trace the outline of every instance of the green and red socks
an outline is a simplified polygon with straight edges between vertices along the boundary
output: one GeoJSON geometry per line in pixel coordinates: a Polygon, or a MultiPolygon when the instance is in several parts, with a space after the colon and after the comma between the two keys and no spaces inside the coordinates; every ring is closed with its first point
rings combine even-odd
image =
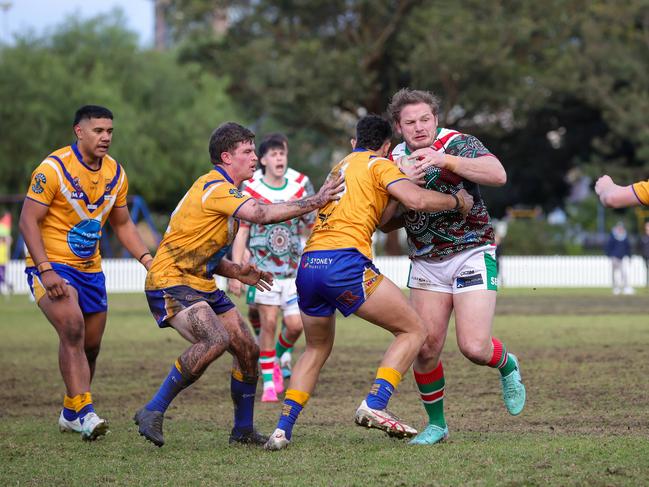
{"type": "Polygon", "coordinates": [[[497,339],[492,337],[493,353],[491,358],[487,365],[487,366],[498,369],[502,377],[504,377],[508,375],[516,369],[516,364],[514,360],[511,360],[508,353],[505,345],[497,339]]]}
{"type": "Polygon", "coordinates": [[[444,415],[444,400],[445,380],[442,362],[440,361],[434,370],[427,372],[418,372],[413,369],[415,379],[420,395],[423,404],[429,419],[429,423],[442,428],[446,427],[446,423],[444,415]]]}
{"type": "Polygon", "coordinates": [[[274,388],[273,375],[276,357],[275,350],[261,350],[260,353],[259,361],[262,374],[263,384],[264,390],[274,388]]]}
{"type": "Polygon", "coordinates": [[[287,350],[291,350],[295,343],[290,341],[286,337],[286,328],[283,327],[278,337],[275,348],[275,352],[277,357],[281,357],[287,350]]]}

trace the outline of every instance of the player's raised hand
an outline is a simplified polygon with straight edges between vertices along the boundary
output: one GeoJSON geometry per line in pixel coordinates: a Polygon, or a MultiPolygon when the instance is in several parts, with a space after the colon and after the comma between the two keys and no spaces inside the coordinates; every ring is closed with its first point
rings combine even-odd
{"type": "Polygon", "coordinates": [[[454,195],[458,198],[459,204],[457,211],[461,213],[465,219],[473,206],[474,202],[473,198],[470,193],[468,193],[465,189],[461,189],[454,195]]]}
{"type": "Polygon", "coordinates": [[[343,175],[339,172],[329,176],[323,185],[315,196],[315,198],[319,205],[319,207],[325,206],[328,202],[338,200],[340,199],[341,195],[345,188],[343,175]]]}
{"type": "Polygon", "coordinates": [[[46,290],[48,298],[55,300],[68,297],[69,295],[68,287],[66,281],[62,278],[53,269],[40,273],[40,279],[46,290]]]}
{"type": "Polygon", "coordinates": [[[603,175],[596,181],[595,186],[595,191],[597,195],[601,197],[603,193],[604,193],[611,187],[615,186],[615,184],[611,177],[607,175],[603,175]]]}
{"type": "Polygon", "coordinates": [[[255,265],[249,264],[245,264],[241,266],[240,275],[236,278],[243,283],[254,286],[261,291],[266,291],[271,289],[273,282],[273,277],[271,273],[259,270],[255,265]]]}

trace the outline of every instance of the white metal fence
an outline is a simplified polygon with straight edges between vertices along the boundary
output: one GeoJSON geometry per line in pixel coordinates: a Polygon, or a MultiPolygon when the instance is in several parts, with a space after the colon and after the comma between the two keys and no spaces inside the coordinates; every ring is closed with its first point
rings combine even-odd
{"type": "MultiPolygon", "coordinates": [[[[500,262],[500,270],[501,284],[505,287],[609,287],[613,284],[610,260],[603,256],[503,256],[500,262]]],[[[129,293],[142,292],[145,275],[144,268],[133,259],[104,259],[103,264],[108,292],[116,292],[129,293]]],[[[409,270],[409,261],[407,257],[376,257],[375,263],[381,272],[401,287],[405,287],[409,270]]],[[[6,279],[14,288],[14,292],[24,294],[29,292],[24,272],[24,261],[9,261],[6,271],[6,279]]],[[[645,286],[647,273],[643,258],[634,256],[625,263],[628,272],[629,284],[634,287],[645,286]]],[[[223,279],[219,278],[219,286],[223,287],[223,279]]]]}

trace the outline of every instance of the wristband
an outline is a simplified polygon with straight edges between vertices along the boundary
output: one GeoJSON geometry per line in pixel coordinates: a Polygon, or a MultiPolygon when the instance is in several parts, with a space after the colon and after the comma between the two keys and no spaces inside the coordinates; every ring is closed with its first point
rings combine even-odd
{"type": "Polygon", "coordinates": [[[42,271],[39,271],[40,276],[41,275],[49,271],[54,271],[54,269],[53,268],[49,268],[42,271]]]}
{"type": "Polygon", "coordinates": [[[139,262],[142,263],[142,258],[146,256],[147,255],[151,256],[150,252],[146,252],[142,254],[138,259],[139,262]]]}
{"type": "Polygon", "coordinates": [[[456,204],[453,210],[458,212],[461,207],[461,201],[459,197],[455,194],[451,194],[451,195],[455,200],[456,204]]]}
{"type": "Polygon", "coordinates": [[[37,265],[37,270],[41,273],[45,272],[49,270],[53,270],[53,269],[50,262],[48,260],[37,265]]]}

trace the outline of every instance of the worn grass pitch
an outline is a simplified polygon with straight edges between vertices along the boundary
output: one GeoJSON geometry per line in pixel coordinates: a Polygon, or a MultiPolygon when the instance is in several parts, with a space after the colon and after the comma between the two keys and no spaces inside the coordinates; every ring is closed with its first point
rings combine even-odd
{"type": "MultiPolygon", "coordinates": [[[[84,443],[74,434],[59,434],[56,423],[63,391],[57,365],[56,334],[33,304],[22,296],[0,301],[0,485],[360,485],[648,485],[649,481],[649,298],[646,292],[630,297],[611,296],[609,290],[505,290],[500,297],[494,333],[519,357],[529,401],[521,417],[509,417],[502,404],[497,372],[472,365],[458,353],[452,330],[443,356],[446,374],[446,411],[452,438],[448,442],[432,447],[411,447],[380,432],[353,426],[353,412],[366,393],[390,335],[356,318],[339,319],[335,349],[322,374],[316,393],[302,414],[289,449],[279,452],[227,445],[232,409],[229,397],[229,356],[219,359],[198,382],[175,400],[165,418],[166,445],[160,450],[139,437],[131,419],[135,410],[151,397],[185,344],[172,330],[158,330],[141,295],[110,296],[109,321],[92,391],[98,412],[110,420],[111,435],[93,444],[84,443]]],[[[391,403],[391,409],[418,427],[425,422],[412,377],[408,374],[391,403]]],[[[257,427],[269,434],[274,427],[280,405],[256,404],[257,427]]]]}

